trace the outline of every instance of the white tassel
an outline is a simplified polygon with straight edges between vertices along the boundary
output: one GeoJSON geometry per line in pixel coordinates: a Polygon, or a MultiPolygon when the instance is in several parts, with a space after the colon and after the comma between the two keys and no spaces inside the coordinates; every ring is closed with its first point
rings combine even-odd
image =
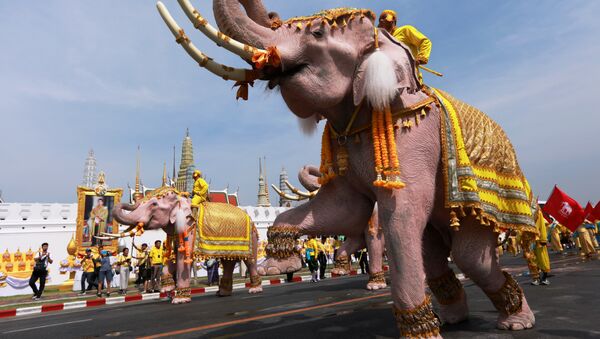
{"type": "Polygon", "coordinates": [[[315,115],[309,117],[304,119],[302,118],[298,118],[297,120],[300,128],[304,135],[308,136],[312,136],[315,132],[317,128],[317,119],[315,115]]]}
{"type": "Polygon", "coordinates": [[[384,53],[381,50],[377,49],[366,59],[365,74],[365,94],[369,102],[376,110],[383,111],[386,107],[390,107],[391,102],[397,94],[397,79],[393,61],[384,53]]]}
{"type": "Polygon", "coordinates": [[[185,232],[187,226],[186,221],[186,217],[181,207],[180,205],[176,213],[176,217],[175,224],[178,234],[181,234],[185,232]]]}

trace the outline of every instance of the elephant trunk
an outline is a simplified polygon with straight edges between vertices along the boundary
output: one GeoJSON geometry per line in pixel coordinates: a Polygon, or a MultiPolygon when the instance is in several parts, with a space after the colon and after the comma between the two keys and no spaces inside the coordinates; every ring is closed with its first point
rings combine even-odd
{"type": "Polygon", "coordinates": [[[135,203],[137,204],[132,204],[122,203],[120,204],[122,209],[126,210],[131,211],[135,210],[139,205],[139,202],[135,203]]]}
{"type": "Polygon", "coordinates": [[[264,27],[270,28],[272,21],[266,9],[261,0],[238,0],[242,5],[246,11],[248,17],[254,21],[258,24],[264,27]]]}
{"type": "MultiPolygon", "coordinates": [[[[213,7],[214,15],[219,29],[227,35],[236,40],[255,47],[260,48],[271,45],[275,35],[274,31],[254,21],[241,9],[240,0],[213,0],[213,7]]],[[[268,14],[265,20],[264,16],[266,12],[260,0],[244,0],[245,9],[261,22],[268,19],[268,14]]]]}
{"type": "Polygon", "coordinates": [[[302,168],[298,174],[298,178],[303,187],[309,191],[312,192],[320,189],[321,185],[317,182],[321,174],[318,168],[314,166],[307,165],[302,168]]]}
{"type": "Polygon", "coordinates": [[[138,221],[139,220],[134,220],[130,215],[123,213],[123,210],[126,209],[130,211],[133,211],[129,209],[128,209],[131,205],[128,206],[124,208],[124,204],[117,204],[113,209],[112,213],[115,220],[120,223],[122,224],[129,225],[136,225],[138,221]]]}

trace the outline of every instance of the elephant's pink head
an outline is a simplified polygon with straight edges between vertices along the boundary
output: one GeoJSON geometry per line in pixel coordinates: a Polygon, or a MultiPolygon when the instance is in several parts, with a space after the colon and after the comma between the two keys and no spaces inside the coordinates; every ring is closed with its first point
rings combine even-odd
{"type": "Polygon", "coordinates": [[[186,222],[186,217],[191,216],[191,204],[188,198],[180,195],[174,188],[168,187],[161,187],[151,194],[134,205],[119,204],[115,206],[112,213],[114,218],[121,224],[133,226],[143,224],[145,230],[161,229],[171,225],[183,227],[186,222]],[[125,213],[124,210],[129,210],[129,213],[125,213]]]}
{"type": "Polygon", "coordinates": [[[376,30],[374,24],[375,14],[369,10],[347,9],[334,9],[320,12],[312,16],[295,18],[282,22],[275,13],[268,14],[260,0],[213,0],[214,14],[220,29],[226,34],[237,40],[259,48],[277,47],[281,61],[280,67],[267,66],[262,70],[261,79],[268,81],[268,88],[279,87],[286,104],[300,118],[332,114],[345,102],[357,105],[369,92],[368,76],[365,76],[366,60],[375,50],[376,36],[381,51],[391,60],[391,67],[385,72],[395,74],[394,98],[406,92],[413,93],[420,87],[415,74],[415,62],[408,48],[391,37],[387,32],[376,30]]]}

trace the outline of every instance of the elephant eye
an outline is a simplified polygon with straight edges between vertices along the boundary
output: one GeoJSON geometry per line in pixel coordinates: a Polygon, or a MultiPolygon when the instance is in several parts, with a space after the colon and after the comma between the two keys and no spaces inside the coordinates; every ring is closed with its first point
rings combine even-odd
{"type": "Polygon", "coordinates": [[[157,202],[153,202],[152,204],[153,206],[157,206],[159,204],[157,202]]]}
{"type": "Polygon", "coordinates": [[[315,38],[319,39],[323,37],[324,33],[323,31],[319,29],[320,30],[313,31],[312,34],[315,38]]]}

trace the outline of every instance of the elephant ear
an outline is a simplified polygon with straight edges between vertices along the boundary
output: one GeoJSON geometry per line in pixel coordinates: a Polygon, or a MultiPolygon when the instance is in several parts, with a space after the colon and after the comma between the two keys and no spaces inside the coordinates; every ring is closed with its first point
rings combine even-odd
{"type": "Polygon", "coordinates": [[[181,216],[186,217],[192,214],[191,207],[190,203],[189,203],[188,199],[181,197],[177,197],[177,202],[175,203],[175,207],[171,210],[170,217],[170,222],[174,224],[176,224],[178,217],[181,218],[181,216]]]}
{"type": "MultiPolygon", "coordinates": [[[[416,63],[408,47],[394,38],[390,33],[384,30],[380,30],[379,38],[380,42],[380,52],[384,53],[393,63],[392,69],[396,76],[396,82],[395,89],[402,99],[403,95],[413,94],[420,89],[420,84],[416,72],[416,63]]],[[[356,70],[353,84],[354,104],[358,105],[370,91],[366,86],[370,86],[368,79],[367,71],[369,67],[369,58],[374,53],[369,53],[364,56],[356,70]]]]}

